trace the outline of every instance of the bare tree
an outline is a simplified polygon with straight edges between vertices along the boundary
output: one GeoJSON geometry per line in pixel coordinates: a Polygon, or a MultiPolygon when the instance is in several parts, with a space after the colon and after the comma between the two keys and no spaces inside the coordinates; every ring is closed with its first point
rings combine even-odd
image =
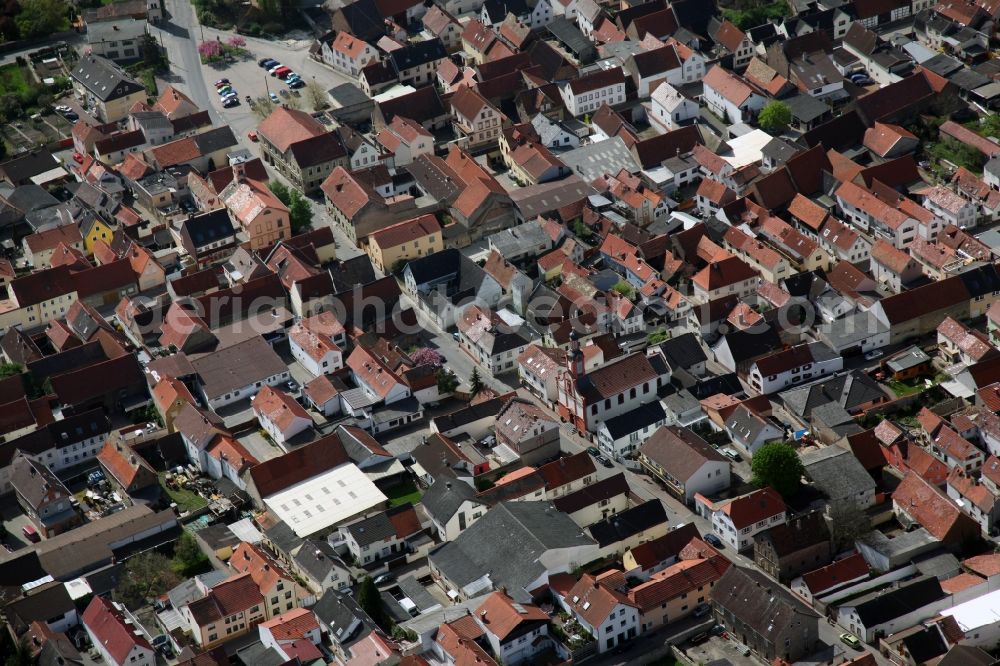
{"type": "Polygon", "coordinates": [[[327,93],[321,85],[315,81],[309,81],[305,87],[306,96],[314,110],[318,111],[327,108],[329,104],[327,93]]]}
{"type": "Polygon", "coordinates": [[[853,543],[858,538],[869,532],[871,528],[870,518],[856,504],[842,501],[830,506],[829,519],[832,539],[836,548],[843,548],[853,543]]]}
{"type": "Polygon", "coordinates": [[[269,116],[273,111],[275,105],[269,97],[265,96],[260,96],[255,99],[253,103],[253,109],[255,113],[259,118],[263,119],[269,116]]]}

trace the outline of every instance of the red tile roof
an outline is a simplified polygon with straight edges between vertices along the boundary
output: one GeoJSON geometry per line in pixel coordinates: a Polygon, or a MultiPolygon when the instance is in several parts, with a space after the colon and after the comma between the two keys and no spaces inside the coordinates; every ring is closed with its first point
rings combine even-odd
{"type": "Polygon", "coordinates": [[[549,622],[549,615],[533,604],[517,604],[506,594],[502,591],[496,591],[489,595],[477,609],[475,615],[484,626],[487,631],[503,641],[514,631],[524,623],[545,623],[549,622]]]}
{"type": "Polygon", "coordinates": [[[126,624],[126,616],[110,601],[102,597],[95,596],[88,605],[82,616],[82,622],[102,645],[105,650],[119,663],[127,663],[129,655],[136,646],[152,651],[152,647],[144,635],[136,635],[136,629],[134,625],[126,624]]]}
{"type": "Polygon", "coordinates": [[[733,499],[722,506],[721,510],[730,517],[736,529],[739,530],[775,515],[784,514],[786,510],[785,503],[779,494],[771,488],[763,488],[733,499]]]}
{"type": "Polygon", "coordinates": [[[969,531],[969,522],[974,533],[978,533],[978,525],[966,515],[946,496],[917,473],[909,471],[893,494],[893,502],[896,507],[910,516],[938,540],[953,543],[962,536],[956,530],[969,531]]]}
{"type": "Polygon", "coordinates": [[[579,480],[596,473],[596,467],[591,456],[584,451],[576,454],[560,458],[538,468],[538,472],[543,476],[547,490],[552,490],[559,487],[579,480]]]}
{"type": "Polygon", "coordinates": [[[284,153],[293,144],[316,137],[326,133],[325,127],[308,113],[283,106],[279,106],[263,121],[258,125],[257,134],[271,143],[279,152],[284,153]]]}
{"type": "Polygon", "coordinates": [[[291,425],[297,417],[311,422],[308,412],[289,394],[266,385],[254,398],[252,404],[253,410],[259,419],[265,419],[275,425],[279,430],[283,431],[291,425]]]}
{"type": "Polygon", "coordinates": [[[824,567],[803,574],[803,581],[810,592],[814,596],[858,578],[868,575],[869,567],[863,556],[859,553],[855,553],[824,567]]]}

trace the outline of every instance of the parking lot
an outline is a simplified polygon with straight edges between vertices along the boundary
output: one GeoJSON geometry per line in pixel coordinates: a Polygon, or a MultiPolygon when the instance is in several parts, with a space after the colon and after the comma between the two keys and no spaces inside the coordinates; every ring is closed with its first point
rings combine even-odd
{"type": "MultiPolygon", "coordinates": [[[[254,100],[288,88],[284,82],[268,75],[266,71],[258,66],[258,61],[265,57],[274,59],[289,67],[307,83],[314,81],[327,90],[346,82],[356,83],[310,58],[308,52],[312,42],[308,39],[295,39],[271,41],[246,37],[248,54],[245,58],[232,62],[202,66],[203,76],[209,97],[216,112],[233,130],[237,137],[246,145],[252,145],[246,135],[261,121],[246,100],[247,94],[254,100]],[[239,97],[240,105],[225,109],[215,91],[214,83],[223,78],[228,78],[239,97]]],[[[283,102],[311,112],[315,110],[304,87],[298,97],[279,98],[283,102]]],[[[225,41],[232,33],[204,28],[206,40],[218,37],[225,41]]],[[[179,83],[178,88],[184,89],[185,85],[179,83]]]]}

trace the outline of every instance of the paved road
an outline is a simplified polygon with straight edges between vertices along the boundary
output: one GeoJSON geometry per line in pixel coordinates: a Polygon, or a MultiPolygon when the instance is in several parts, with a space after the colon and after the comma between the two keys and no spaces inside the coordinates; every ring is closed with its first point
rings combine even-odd
{"type": "Polygon", "coordinates": [[[225,125],[214,106],[206,85],[197,49],[197,35],[199,25],[192,4],[181,0],[167,0],[165,7],[168,16],[156,26],[150,25],[150,33],[158,38],[168,54],[171,72],[164,80],[182,90],[189,95],[194,103],[201,108],[209,111],[214,125],[225,125]]]}

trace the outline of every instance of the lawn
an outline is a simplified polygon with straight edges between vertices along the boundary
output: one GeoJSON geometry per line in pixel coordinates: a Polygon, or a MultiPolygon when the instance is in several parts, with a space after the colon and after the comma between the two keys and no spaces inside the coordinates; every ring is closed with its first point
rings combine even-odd
{"type": "Polygon", "coordinates": [[[161,487],[170,500],[178,505],[178,510],[182,512],[195,511],[207,506],[207,501],[202,497],[196,493],[185,489],[171,489],[166,486],[165,476],[162,472],[159,476],[161,487]]]}
{"type": "Polygon", "coordinates": [[[22,94],[27,92],[29,88],[25,75],[21,67],[14,63],[0,67],[0,94],[14,93],[15,94],[22,94]]]}
{"type": "Polygon", "coordinates": [[[415,485],[412,480],[408,480],[390,488],[386,493],[390,501],[390,506],[393,507],[408,503],[415,504],[419,502],[422,495],[421,491],[415,485]]]}
{"type": "Polygon", "coordinates": [[[924,390],[923,379],[909,380],[905,381],[895,380],[890,380],[885,383],[893,390],[897,397],[903,397],[914,394],[919,393],[924,390]]]}

